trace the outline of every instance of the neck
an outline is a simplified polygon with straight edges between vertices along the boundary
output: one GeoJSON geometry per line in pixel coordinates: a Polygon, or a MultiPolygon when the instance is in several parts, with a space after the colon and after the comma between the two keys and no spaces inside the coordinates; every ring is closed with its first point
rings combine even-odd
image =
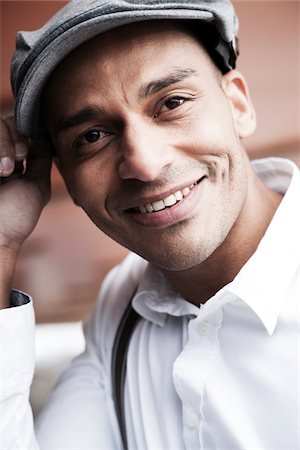
{"type": "Polygon", "coordinates": [[[259,178],[254,175],[254,188],[246,201],[239,217],[224,241],[205,261],[198,265],[189,269],[181,271],[163,271],[166,277],[174,289],[182,295],[182,297],[196,305],[203,304],[224,286],[234,279],[236,275],[256,250],[259,243],[266,231],[282,198],[280,195],[272,191],[263,184],[259,178]]]}

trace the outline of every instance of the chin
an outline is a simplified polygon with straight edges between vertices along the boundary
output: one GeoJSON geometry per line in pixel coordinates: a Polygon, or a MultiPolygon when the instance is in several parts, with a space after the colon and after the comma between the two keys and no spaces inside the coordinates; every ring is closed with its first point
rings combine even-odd
{"type": "Polygon", "coordinates": [[[160,269],[167,271],[178,272],[188,270],[193,268],[204,262],[213,252],[207,249],[202,249],[195,253],[195,247],[191,252],[191,249],[187,249],[186,253],[182,248],[178,252],[174,252],[174,248],[170,252],[162,250],[159,254],[154,255],[146,254],[140,254],[142,257],[160,269]]]}

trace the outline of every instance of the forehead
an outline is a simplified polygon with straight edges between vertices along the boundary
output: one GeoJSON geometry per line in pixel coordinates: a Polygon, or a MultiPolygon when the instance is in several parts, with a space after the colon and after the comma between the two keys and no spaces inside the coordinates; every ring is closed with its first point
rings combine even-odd
{"type": "Polygon", "coordinates": [[[154,80],[166,77],[172,73],[181,71],[197,73],[207,78],[212,78],[212,64],[210,58],[198,42],[179,24],[169,21],[156,21],[128,25],[101,35],[85,43],[68,56],[53,73],[45,89],[43,105],[43,111],[53,117],[69,115],[73,110],[78,110],[85,105],[97,102],[104,106],[109,102],[110,109],[121,101],[137,98],[142,88],[154,80]]]}

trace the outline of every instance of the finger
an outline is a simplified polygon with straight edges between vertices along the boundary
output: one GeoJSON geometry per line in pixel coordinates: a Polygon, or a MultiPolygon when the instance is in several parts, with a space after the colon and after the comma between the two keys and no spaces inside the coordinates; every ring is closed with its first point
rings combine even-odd
{"type": "Polygon", "coordinates": [[[15,152],[14,143],[11,136],[8,125],[3,119],[0,119],[0,176],[4,177],[8,176],[13,172],[15,164],[15,152]]]}
{"type": "Polygon", "coordinates": [[[5,119],[8,126],[12,140],[14,144],[15,154],[15,159],[18,160],[23,160],[26,158],[28,151],[28,142],[27,138],[22,135],[18,132],[16,128],[15,123],[13,116],[11,116],[5,119]]]}

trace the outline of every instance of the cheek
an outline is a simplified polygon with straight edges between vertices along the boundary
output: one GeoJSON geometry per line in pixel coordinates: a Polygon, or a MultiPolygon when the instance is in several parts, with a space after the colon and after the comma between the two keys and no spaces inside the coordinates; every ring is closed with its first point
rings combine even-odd
{"type": "Polygon", "coordinates": [[[235,149],[238,142],[230,107],[225,100],[219,106],[216,99],[213,107],[212,105],[213,99],[208,104],[203,105],[200,109],[195,110],[194,114],[187,120],[184,126],[178,129],[178,133],[174,130],[173,138],[176,142],[179,148],[186,145],[194,155],[200,154],[202,155],[206,154],[215,155],[223,153],[229,153],[235,149]]]}
{"type": "Polygon", "coordinates": [[[94,209],[96,204],[98,210],[105,210],[105,202],[109,189],[109,172],[107,168],[99,168],[99,165],[92,161],[78,164],[78,165],[62,162],[60,167],[60,171],[65,182],[67,188],[74,202],[85,210],[94,209]]]}

